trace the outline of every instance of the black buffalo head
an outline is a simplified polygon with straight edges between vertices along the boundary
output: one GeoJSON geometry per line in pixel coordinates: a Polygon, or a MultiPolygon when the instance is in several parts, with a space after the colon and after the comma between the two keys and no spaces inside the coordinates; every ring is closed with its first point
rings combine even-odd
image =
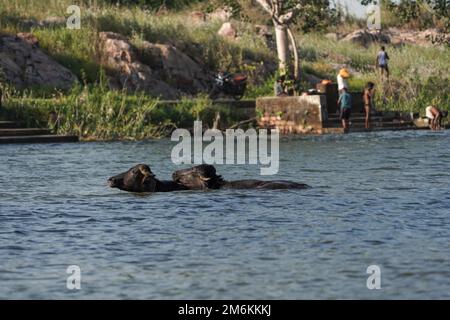
{"type": "Polygon", "coordinates": [[[155,192],[157,181],[149,166],[141,164],[137,165],[125,172],[112,177],[108,179],[108,183],[111,188],[117,188],[124,191],[135,192],[155,192]]]}

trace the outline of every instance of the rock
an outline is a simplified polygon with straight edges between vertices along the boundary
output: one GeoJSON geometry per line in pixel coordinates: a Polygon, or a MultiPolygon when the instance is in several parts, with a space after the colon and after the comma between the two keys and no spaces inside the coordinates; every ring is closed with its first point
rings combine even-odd
{"type": "Polygon", "coordinates": [[[50,57],[37,47],[38,41],[34,35],[27,33],[23,33],[17,36],[0,36],[0,65],[8,82],[19,88],[34,86],[48,87],[65,90],[71,88],[77,81],[76,76],[69,70],[50,57]]]}
{"type": "Polygon", "coordinates": [[[108,64],[114,65],[116,63],[122,61],[126,63],[130,63],[136,60],[136,52],[126,37],[116,33],[110,32],[101,32],[99,35],[100,41],[102,44],[102,55],[105,59],[103,60],[108,64]]]}
{"type": "Polygon", "coordinates": [[[136,50],[130,43],[127,38],[119,34],[111,32],[101,32],[99,35],[101,46],[100,54],[102,63],[116,74],[109,77],[109,84],[112,89],[120,89],[125,88],[131,91],[144,91],[149,93],[154,96],[160,97],[164,99],[176,99],[180,97],[180,93],[159,78],[157,74],[147,65],[138,60],[136,50]]]}
{"type": "Polygon", "coordinates": [[[148,63],[152,69],[157,72],[160,77],[177,89],[190,94],[195,94],[208,89],[207,83],[209,82],[209,79],[201,66],[188,56],[173,46],[168,44],[156,44],[148,42],[143,42],[143,51],[146,56],[150,58],[148,63]]]}
{"type": "Polygon", "coordinates": [[[423,31],[407,30],[403,30],[396,28],[390,28],[387,32],[390,36],[392,40],[392,43],[397,45],[410,44],[422,46],[443,45],[450,45],[450,34],[439,30],[435,28],[429,29],[423,31]]]}
{"type": "Polygon", "coordinates": [[[191,12],[189,16],[190,20],[195,24],[201,24],[205,22],[206,22],[206,16],[203,12],[197,11],[193,11],[195,12],[191,12]]]}
{"type": "Polygon", "coordinates": [[[236,30],[230,22],[225,22],[219,30],[217,34],[228,39],[232,40],[236,39],[237,35],[237,31],[236,30]]]}
{"type": "Polygon", "coordinates": [[[344,37],[341,41],[346,42],[350,42],[361,45],[365,47],[367,47],[374,43],[382,43],[389,44],[391,41],[389,36],[385,34],[379,33],[375,31],[359,30],[357,30],[353,32],[344,37]]]}
{"type": "Polygon", "coordinates": [[[347,41],[359,44],[366,47],[373,43],[383,43],[390,44],[394,46],[400,46],[405,44],[409,44],[422,46],[443,45],[450,45],[450,34],[439,30],[435,28],[429,29],[423,31],[411,30],[403,30],[396,28],[389,28],[381,33],[376,31],[357,30],[349,34],[340,41],[347,41]]]}
{"type": "Polygon", "coordinates": [[[32,33],[28,33],[24,32],[22,33],[18,33],[17,36],[18,37],[28,43],[32,45],[33,46],[39,47],[39,42],[36,36],[35,37],[32,33]]]}
{"type": "Polygon", "coordinates": [[[229,6],[225,6],[223,7],[218,9],[211,13],[207,16],[209,20],[216,21],[226,22],[230,20],[233,15],[233,8],[229,6]]]}

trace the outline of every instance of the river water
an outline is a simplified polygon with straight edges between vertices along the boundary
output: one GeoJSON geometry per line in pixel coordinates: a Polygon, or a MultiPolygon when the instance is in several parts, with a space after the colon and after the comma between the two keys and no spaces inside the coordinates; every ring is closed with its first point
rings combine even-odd
{"type": "MultiPolygon", "coordinates": [[[[161,179],[168,178],[171,172],[179,168],[170,162],[171,142],[167,140],[139,142],[89,143],[42,145],[2,145],[0,152],[0,298],[75,299],[354,299],[409,299],[450,298],[450,230],[449,157],[450,133],[414,132],[377,133],[283,139],[280,148],[280,174],[266,179],[287,179],[306,183],[314,187],[310,190],[280,191],[219,191],[140,195],[127,193],[106,187],[106,178],[139,163],[148,163],[161,179]],[[80,266],[81,274],[81,290],[70,290],[66,288],[67,268],[72,265],[80,266]],[[367,267],[377,265],[381,271],[381,290],[367,289],[367,267]]],[[[218,166],[218,171],[227,179],[260,178],[258,166],[218,166]]]]}

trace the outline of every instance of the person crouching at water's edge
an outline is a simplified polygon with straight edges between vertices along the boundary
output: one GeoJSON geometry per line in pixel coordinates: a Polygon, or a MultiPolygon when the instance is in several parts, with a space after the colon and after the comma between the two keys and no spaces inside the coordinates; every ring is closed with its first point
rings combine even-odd
{"type": "Polygon", "coordinates": [[[442,119],[448,116],[448,111],[442,111],[438,108],[434,106],[428,106],[426,109],[426,117],[429,119],[430,123],[430,129],[434,131],[437,131],[442,129],[442,119]]]}
{"type": "Polygon", "coordinates": [[[345,132],[348,132],[350,125],[349,127],[349,122],[351,114],[351,110],[352,98],[347,89],[345,88],[344,88],[341,93],[339,99],[340,113],[340,117],[345,132]]]}

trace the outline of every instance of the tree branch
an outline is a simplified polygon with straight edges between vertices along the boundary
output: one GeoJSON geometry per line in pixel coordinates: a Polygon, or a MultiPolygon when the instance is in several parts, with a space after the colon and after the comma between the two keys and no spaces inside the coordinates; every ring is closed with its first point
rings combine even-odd
{"type": "Polygon", "coordinates": [[[297,4],[295,7],[288,12],[278,17],[279,22],[282,24],[289,24],[297,15],[300,10],[301,10],[302,6],[301,4],[297,4]]]}
{"type": "Polygon", "coordinates": [[[263,8],[266,12],[267,12],[272,16],[273,9],[271,5],[271,1],[270,3],[269,0],[256,0],[263,8]]]}

